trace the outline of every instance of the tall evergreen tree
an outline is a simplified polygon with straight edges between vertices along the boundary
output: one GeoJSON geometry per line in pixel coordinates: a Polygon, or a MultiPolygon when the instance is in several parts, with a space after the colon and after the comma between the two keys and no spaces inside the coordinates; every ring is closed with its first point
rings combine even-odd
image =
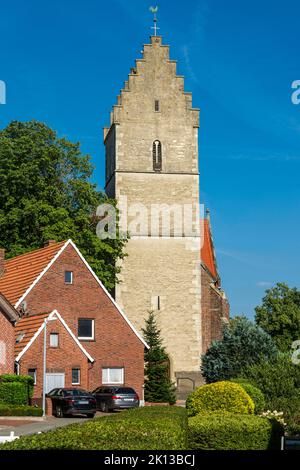
{"type": "Polygon", "coordinates": [[[168,375],[169,369],[169,358],[162,344],[161,333],[157,326],[156,319],[153,312],[149,312],[149,316],[146,322],[146,326],[143,330],[144,337],[150,348],[145,355],[145,374],[146,378],[145,383],[145,399],[147,402],[160,403],[168,403],[172,404],[176,403],[175,389],[174,385],[170,380],[168,375]]]}
{"type": "Polygon", "coordinates": [[[62,241],[71,238],[77,245],[98,276],[109,290],[113,288],[117,279],[116,261],[124,256],[123,250],[126,240],[114,239],[100,240],[95,233],[99,220],[95,215],[97,207],[103,202],[115,204],[115,201],[108,201],[106,195],[97,189],[90,179],[94,170],[89,156],[81,153],[79,143],[72,143],[64,138],[59,138],[55,132],[44,124],[36,121],[24,122],[14,121],[0,132],[0,247],[6,249],[7,257],[12,257],[34,249],[43,247],[45,241],[51,239],[62,241]]]}

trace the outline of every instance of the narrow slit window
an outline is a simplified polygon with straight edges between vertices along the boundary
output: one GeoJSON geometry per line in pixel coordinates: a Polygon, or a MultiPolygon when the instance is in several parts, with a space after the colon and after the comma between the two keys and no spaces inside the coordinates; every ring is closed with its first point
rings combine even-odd
{"type": "Polygon", "coordinates": [[[155,140],[153,144],[153,170],[156,171],[161,171],[162,169],[162,146],[160,141],[159,140],[155,140]]]}
{"type": "Polygon", "coordinates": [[[159,100],[155,100],[155,112],[159,112],[160,110],[160,104],[159,100]]]}

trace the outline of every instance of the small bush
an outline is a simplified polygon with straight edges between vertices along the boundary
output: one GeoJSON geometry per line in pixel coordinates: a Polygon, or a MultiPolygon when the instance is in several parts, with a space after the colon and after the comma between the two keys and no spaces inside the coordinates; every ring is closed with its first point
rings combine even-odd
{"type": "Polygon", "coordinates": [[[243,388],[253,401],[255,406],[254,412],[255,414],[259,414],[263,411],[265,410],[265,399],[263,394],[260,389],[249,383],[248,383],[243,379],[233,379],[232,382],[237,383],[243,387],[243,388]]]}
{"type": "Polygon", "coordinates": [[[0,402],[0,416],[33,416],[38,417],[42,416],[43,412],[42,408],[37,407],[27,406],[21,406],[2,404],[0,402]]]}
{"type": "Polygon", "coordinates": [[[189,416],[194,416],[199,413],[203,413],[219,411],[224,411],[242,414],[254,414],[254,404],[251,398],[245,391],[241,385],[235,383],[224,381],[203,386],[196,389],[189,395],[186,402],[186,406],[189,416]]]}
{"type": "Polygon", "coordinates": [[[188,432],[189,440],[189,448],[194,450],[280,450],[280,443],[283,430],[281,426],[277,421],[252,415],[241,415],[229,413],[209,413],[211,414],[198,415],[189,419],[189,428],[188,432]]]}
{"type": "Polygon", "coordinates": [[[75,424],[38,435],[25,436],[11,443],[0,446],[0,450],[39,450],[44,449],[95,450],[187,450],[187,420],[186,409],[179,407],[162,407],[156,406],[136,409],[89,421],[82,424],[75,424]]]}
{"type": "Polygon", "coordinates": [[[28,402],[28,392],[27,388],[23,383],[17,382],[2,382],[0,385],[0,403],[3,403],[17,405],[26,405],[28,402]]]}

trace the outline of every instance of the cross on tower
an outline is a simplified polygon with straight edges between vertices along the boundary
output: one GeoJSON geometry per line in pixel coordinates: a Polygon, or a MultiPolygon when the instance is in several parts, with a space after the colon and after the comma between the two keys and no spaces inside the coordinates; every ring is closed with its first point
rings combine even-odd
{"type": "Polygon", "coordinates": [[[158,9],[157,5],[156,7],[150,7],[150,11],[153,13],[154,17],[153,22],[154,20],[154,26],[150,28],[154,30],[154,36],[157,36],[157,32],[160,28],[157,25],[157,18],[156,14],[158,10],[158,9]]]}

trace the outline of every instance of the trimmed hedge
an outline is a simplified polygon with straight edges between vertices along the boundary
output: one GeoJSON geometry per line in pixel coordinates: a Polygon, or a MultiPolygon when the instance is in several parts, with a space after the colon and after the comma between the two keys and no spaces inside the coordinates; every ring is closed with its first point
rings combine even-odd
{"type": "Polygon", "coordinates": [[[10,404],[15,405],[24,405],[28,404],[28,392],[27,388],[24,384],[17,382],[0,383],[0,403],[10,404]]]}
{"type": "Polygon", "coordinates": [[[37,407],[27,406],[20,406],[4,404],[0,403],[0,416],[34,416],[38,417],[42,416],[43,412],[42,408],[37,407]]]}
{"type": "Polygon", "coordinates": [[[189,439],[189,448],[192,450],[280,450],[281,437],[284,433],[282,426],[277,421],[252,415],[225,413],[208,413],[210,414],[198,415],[189,419],[188,435],[189,439]]]}
{"type": "Polygon", "coordinates": [[[34,385],[33,378],[29,376],[21,376],[9,374],[5,374],[0,376],[0,403],[12,404],[23,405],[27,405],[29,401],[33,394],[33,387],[34,385]]]}
{"type": "Polygon", "coordinates": [[[186,403],[186,407],[188,412],[188,416],[194,416],[200,413],[205,413],[209,412],[222,411],[241,414],[254,414],[254,405],[253,401],[245,391],[241,385],[231,382],[224,381],[222,382],[218,382],[200,387],[194,390],[188,397],[186,403]]]}
{"type": "Polygon", "coordinates": [[[254,412],[255,414],[259,414],[265,410],[265,404],[266,406],[264,394],[262,393],[260,389],[249,383],[246,380],[242,379],[234,379],[230,382],[237,383],[243,387],[243,388],[253,401],[255,406],[254,412]]]}
{"type": "Polygon", "coordinates": [[[81,424],[75,424],[37,435],[25,436],[11,443],[0,446],[0,450],[40,450],[44,449],[92,450],[187,450],[187,420],[186,409],[179,407],[157,407],[138,408],[109,416],[95,419],[81,424]]]}

